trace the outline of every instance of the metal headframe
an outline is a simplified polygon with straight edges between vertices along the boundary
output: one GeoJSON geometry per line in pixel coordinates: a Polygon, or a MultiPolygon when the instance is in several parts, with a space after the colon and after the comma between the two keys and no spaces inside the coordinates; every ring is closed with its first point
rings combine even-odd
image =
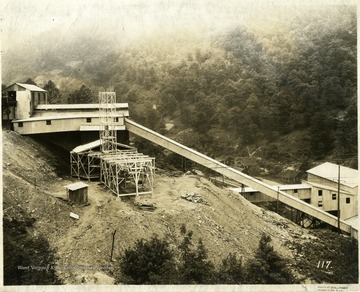
{"type": "Polygon", "coordinates": [[[101,151],[105,153],[111,152],[116,150],[117,135],[116,126],[117,122],[116,113],[116,92],[99,92],[99,109],[100,129],[101,151]]]}

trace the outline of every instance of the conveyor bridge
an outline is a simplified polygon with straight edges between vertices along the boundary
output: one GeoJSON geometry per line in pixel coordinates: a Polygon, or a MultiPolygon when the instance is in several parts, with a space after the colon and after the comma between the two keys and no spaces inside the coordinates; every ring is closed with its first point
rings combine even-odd
{"type": "MultiPolygon", "coordinates": [[[[125,126],[128,131],[136,135],[146,139],[169,150],[195,162],[201,165],[211,169],[226,177],[257,190],[258,191],[287,205],[306,214],[330,225],[338,228],[338,218],[299,199],[279,190],[275,187],[267,184],[240,171],[235,169],[192,149],[162,135],[135,122],[129,119],[125,118],[125,126]]],[[[340,229],[356,238],[357,238],[357,230],[342,220],[340,222],[340,229]]]]}

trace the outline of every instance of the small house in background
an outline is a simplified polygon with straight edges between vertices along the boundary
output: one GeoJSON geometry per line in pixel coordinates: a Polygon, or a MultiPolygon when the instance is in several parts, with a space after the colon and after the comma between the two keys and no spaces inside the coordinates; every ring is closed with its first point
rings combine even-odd
{"type": "Polygon", "coordinates": [[[252,168],[257,166],[257,164],[256,160],[250,157],[240,157],[242,158],[237,158],[235,161],[235,165],[243,169],[244,170],[250,170],[252,168]]]}
{"type": "Polygon", "coordinates": [[[84,204],[88,203],[88,185],[82,182],[79,182],[75,183],[65,186],[67,194],[67,198],[68,198],[70,202],[77,204],[84,204]]]}
{"type": "Polygon", "coordinates": [[[301,182],[301,173],[298,171],[287,169],[289,170],[286,170],[280,174],[283,181],[285,181],[287,183],[292,183],[296,184],[301,182]]]}
{"type": "Polygon", "coordinates": [[[242,157],[235,159],[234,163],[236,167],[246,174],[251,175],[257,175],[260,171],[257,160],[251,157],[242,157]]]}

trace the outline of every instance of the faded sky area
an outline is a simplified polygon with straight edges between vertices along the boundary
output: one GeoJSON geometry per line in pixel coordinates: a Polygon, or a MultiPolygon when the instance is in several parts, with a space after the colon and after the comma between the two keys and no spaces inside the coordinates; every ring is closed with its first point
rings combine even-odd
{"type": "MultiPolygon", "coordinates": [[[[297,9],[306,3],[313,5],[314,1],[294,0],[273,1],[227,0],[220,1],[216,0],[199,0],[195,1],[183,0],[110,0],[56,0],[4,0],[1,5],[2,49],[6,51],[13,45],[26,45],[26,43],[31,42],[33,37],[46,32],[53,32],[61,37],[71,34],[87,34],[109,36],[115,35],[120,39],[133,39],[154,32],[167,32],[185,29],[212,31],[236,23],[240,23],[250,16],[257,17],[277,5],[283,9],[297,9]]],[[[346,4],[357,3],[355,1],[326,0],[328,1],[316,1],[317,4],[346,4]]]]}

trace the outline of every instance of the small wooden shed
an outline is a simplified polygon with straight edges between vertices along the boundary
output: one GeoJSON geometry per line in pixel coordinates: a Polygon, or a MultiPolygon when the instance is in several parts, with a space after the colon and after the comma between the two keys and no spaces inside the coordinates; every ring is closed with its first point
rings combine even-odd
{"type": "Polygon", "coordinates": [[[65,187],[67,192],[67,197],[69,200],[70,201],[77,204],[84,204],[88,203],[88,185],[82,182],[78,182],[76,183],[75,183],[68,185],[65,187]]]}

